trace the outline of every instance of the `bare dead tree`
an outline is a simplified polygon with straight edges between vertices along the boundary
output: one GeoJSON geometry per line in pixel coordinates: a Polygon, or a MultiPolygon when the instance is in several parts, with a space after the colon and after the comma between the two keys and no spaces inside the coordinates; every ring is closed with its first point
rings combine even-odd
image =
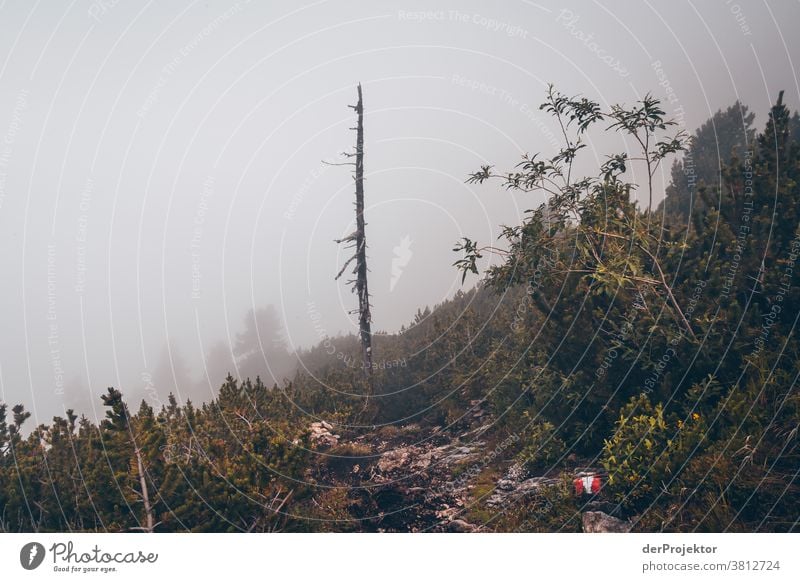
{"type": "Polygon", "coordinates": [[[156,525],[149,495],[145,473],[145,468],[140,448],[136,445],[134,445],[134,452],[136,459],[141,491],[141,496],[144,506],[146,521],[146,527],[142,528],[145,531],[152,534],[156,525]]]}
{"type": "Polygon", "coordinates": [[[368,390],[371,394],[372,361],[370,301],[367,278],[368,271],[366,256],[366,245],[364,207],[364,141],[362,89],[359,82],[357,89],[358,100],[356,105],[349,105],[357,114],[357,124],[355,128],[350,128],[356,131],[356,145],[355,152],[347,152],[342,155],[348,158],[355,158],[354,164],[350,162],[345,164],[355,166],[354,175],[356,203],[356,231],[344,238],[334,241],[340,244],[345,243],[350,243],[348,248],[354,248],[354,253],[345,263],[335,278],[339,279],[350,264],[355,260],[355,266],[352,273],[356,278],[349,281],[358,297],[359,333],[362,350],[362,363],[368,386],[368,390]]]}

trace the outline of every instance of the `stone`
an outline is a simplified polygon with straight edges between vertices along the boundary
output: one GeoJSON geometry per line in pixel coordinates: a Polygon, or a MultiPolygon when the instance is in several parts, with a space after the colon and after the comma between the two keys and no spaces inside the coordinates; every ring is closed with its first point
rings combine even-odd
{"type": "Polygon", "coordinates": [[[398,448],[382,454],[377,464],[379,470],[383,473],[387,473],[403,467],[409,463],[409,451],[405,448],[398,448]]]}
{"type": "Polygon", "coordinates": [[[502,479],[497,482],[497,488],[503,491],[511,491],[516,489],[517,485],[514,481],[507,479],[502,479]]]}
{"type": "Polygon", "coordinates": [[[625,521],[609,515],[601,511],[589,511],[582,514],[582,523],[584,533],[629,533],[633,524],[629,521],[625,521]]]}
{"type": "Polygon", "coordinates": [[[447,524],[448,531],[458,533],[468,533],[474,531],[475,526],[461,519],[454,519],[447,524]]]}
{"type": "Polygon", "coordinates": [[[340,437],[339,435],[332,434],[329,429],[325,427],[326,424],[329,428],[331,425],[324,422],[312,422],[309,428],[311,441],[318,446],[328,447],[332,447],[338,444],[340,437]]]}

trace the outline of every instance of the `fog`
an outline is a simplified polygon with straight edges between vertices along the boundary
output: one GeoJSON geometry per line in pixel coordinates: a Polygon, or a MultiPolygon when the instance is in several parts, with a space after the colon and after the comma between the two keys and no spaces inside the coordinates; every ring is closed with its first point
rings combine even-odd
{"type": "MultiPolygon", "coordinates": [[[[0,7],[0,323],[0,401],[26,404],[36,425],[72,406],[92,417],[102,413],[98,395],[109,385],[158,406],[173,391],[179,399],[208,400],[228,373],[278,382],[291,375],[294,352],[325,337],[354,332],[356,299],[345,282],[333,279],[348,255],[332,241],[353,231],[353,181],[346,167],[328,166],[354,143],[352,105],[358,81],[364,88],[367,241],[374,330],[397,331],[421,306],[437,304],[462,287],[452,243],[466,235],[488,242],[542,200],[490,186],[466,185],[467,174],[487,162],[510,168],[523,152],[554,151],[558,131],[538,109],[549,82],[565,93],[582,93],[603,103],[631,102],[650,91],[666,100],[666,109],[689,131],[737,99],[752,107],[760,127],[780,88],[794,110],[800,94],[795,67],[800,51],[792,26],[800,21],[799,3],[719,2],[700,3],[544,2],[220,2],[137,3],[120,0],[75,1],[71,3],[10,1],[0,7]]],[[[589,144],[597,162],[610,149],[626,147],[610,138],[589,144]]],[[[670,170],[666,166],[656,187],[662,193],[670,170]]]]}

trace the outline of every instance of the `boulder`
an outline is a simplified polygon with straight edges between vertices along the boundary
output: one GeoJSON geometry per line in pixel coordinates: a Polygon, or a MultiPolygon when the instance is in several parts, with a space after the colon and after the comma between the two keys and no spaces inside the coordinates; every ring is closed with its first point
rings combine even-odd
{"type": "Polygon", "coordinates": [[[458,533],[468,533],[474,531],[475,526],[461,519],[454,519],[447,524],[447,530],[451,532],[458,533]]]}
{"type": "Polygon", "coordinates": [[[409,449],[404,447],[385,452],[381,456],[377,465],[378,469],[384,474],[396,471],[408,465],[411,457],[409,449]]]}
{"type": "Polygon", "coordinates": [[[536,477],[518,483],[510,480],[500,480],[493,494],[487,498],[486,504],[493,507],[501,507],[518,500],[524,496],[535,492],[541,487],[556,484],[557,480],[540,477],[536,477]]]}
{"type": "Polygon", "coordinates": [[[609,515],[601,511],[589,511],[582,514],[582,523],[584,533],[629,533],[633,524],[629,521],[625,521],[609,515]]]}
{"type": "Polygon", "coordinates": [[[310,425],[309,429],[311,442],[318,446],[323,447],[332,447],[338,444],[340,436],[330,432],[331,428],[331,425],[324,421],[322,422],[315,422],[310,425]]]}

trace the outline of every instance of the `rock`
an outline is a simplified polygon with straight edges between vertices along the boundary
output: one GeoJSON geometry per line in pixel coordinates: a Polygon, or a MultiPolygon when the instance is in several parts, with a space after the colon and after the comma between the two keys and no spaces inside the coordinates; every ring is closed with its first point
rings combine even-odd
{"type": "Polygon", "coordinates": [[[516,490],[517,493],[522,494],[535,490],[542,486],[553,486],[558,484],[559,480],[554,478],[540,477],[534,477],[521,482],[516,490]]]}
{"type": "Polygon", "coordinates": [[[340,437],[339,435],[332,434],[330,431],[331,425],[323,421],[312,423],[309,428],[311,441],[318,446],[325,447],[332,447],[338,444],[340,437]]]}
{"type": "Polygon", "coordinates": [[[455,519],[446,524],[447,530],[451,532],[460,533],[468,533],[474,531],[475,526],[461,519],[455,519]]]}
{"type": "Polygon", "coordinates": [[[607,514],[613,517],[618,517],[620,509],[619,505],[610,501],[594,500],[586,503],[584,506],[584,511],[599,511],[607,514]]]}
{"type": "Polygon", "coordinates": [[[425,471],[430,468],[432,463],[437,459],[437,451],[424,448],[424,447],[413,446],[402,447],[388,451],[382,454],[377,464],[378,470],[384,474],[395,472],[401,469],[417,472],[425,471]]]}
{"type": "Polygon", "coordinates": [[[596,476],[600,475],[601,476],[604,474],[603,471],[598,468],[586,468],[588,469],[577,471],[575,472],[574,477],[577,478],[596,476]]]}
{"type": "Polygon", "coordinates": [[[447,507],[441,510],[437,510],[435,514],[437,519],[444,520],[453,520],[454,516],[458,514],[460,510],[456,507],[447,507]]]}
{"type": "Polygon", "coordinates": [[[582,514],[582,523],[584,533],[629,533],[632,527],[632,523],[611,516],[601,511],[589,511],[582,514]]]}
{"type": "Polygon", "coordinates": [[[521,481],[526,476],[527,472],[521,464],[515,463],[506,471],[505,479],[513,481],[521,481]]]}
{"type": "Polygon", "coordinates": [[[431,452],[427,452],[413,458],[410,464],[410,468],[414,471],[421,471],[425,470],[429,468],[433,460],[433,456],[431,452]]]}
{"type": "Polygon", "coordinates": [[[503,491],[511,491],[516,489],[517,485],[515,482],[509,479],[502,479],[497,482],[497,488],[503,491]]]}
{"type": "Polygon", "coordinates": [[[404,467],[409,463],[410,454],[408,448],[398,448],[382,454],[377,464],[378,469],[383,473],[388,473],[404,467]]]}
{"type": "Polygon", "coordinates": [[[472,442],[470,447],[458,444],[449,444],[431,450],[432,460],[442,467],[446,467],[458,463],[467,463],[480,460],[480,450],[485,446],[485,442],[472,442]]]}
{"type": "Polygon", "coordinates": [[[493,423],[490,422],[488,423],[468,431],[461,435],[460,439],[465,440],[475,435],[480,435],[487,431],[491,428],[493,423]]]}
{"type": "Polygon", "coordinates": [[[501,507],[516,501],[522,497],[537,491],[540,487],[556,485],[559,481],[558,479],[545,477],[532,477],[521,482],[509,477],[509,472],[506,476],[498,481],[494,493],[486,499],[486,505],[494,507],[501,507]]]}

